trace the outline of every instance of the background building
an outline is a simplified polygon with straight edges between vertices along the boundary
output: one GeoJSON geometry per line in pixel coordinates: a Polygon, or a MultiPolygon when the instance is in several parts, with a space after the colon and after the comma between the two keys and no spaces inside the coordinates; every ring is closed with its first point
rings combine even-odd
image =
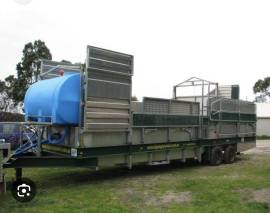
{"type": "Polygon", "coordinates": [[[256,104],[257,108],[257,136],[261,136],[265,135],[266,136],[270,136],[270,103],[258,103],[256,104]]]}

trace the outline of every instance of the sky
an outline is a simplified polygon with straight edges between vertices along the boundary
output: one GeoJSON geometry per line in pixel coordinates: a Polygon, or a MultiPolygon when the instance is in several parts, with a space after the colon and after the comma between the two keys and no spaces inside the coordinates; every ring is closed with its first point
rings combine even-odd
{"type": "Polygon", "coordinates": [[[0,0],[0,79],[4,79],[7,75],[16,74],[15,68],[22,56],[22,49],[27,42],[39,39],[43,40],[49,48],[54,60],[68,60],[74,62],[84,62],[86,55],[86,46],[90,45],[134,55],[133,95],[135,95],[140,99],[144,96],[166,98],[172,98],[172,86],[193,76],[198,77],[225,85],[240,84],[240,97],[245,100],[254,100],[254,95],[251,88],[258,79],[270,76],[270,1],[229,0],[223,1],[215,0],[211,1],[193,0],[188,1],[172,0],[73,0],[0,0]]]}

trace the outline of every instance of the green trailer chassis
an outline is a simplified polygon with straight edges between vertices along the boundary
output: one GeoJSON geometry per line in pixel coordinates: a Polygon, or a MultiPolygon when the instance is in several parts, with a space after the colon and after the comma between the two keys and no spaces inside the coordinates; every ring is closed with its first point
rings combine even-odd
{"type": "Polygon", "coordinates": [[[164,151],[192,149],[199,149],[198,158],[199,160],[203,151],[208,149],[212,147],[221,146],[235,145],[239,143],[248,143],[256,140],[256,137],[240,137],[217,139],[203,139],[199,140],[187,141],[165,143],[143,144],[133,145],[131,144],[127,145],[106,147],[80,148],[75,149],[70,147],[65,146],[53,145],[43,145],[42,148],[41,156],[23,156],[15,158],[10,158],[7,162],[3,164],[3,168],[16,168],[16,179],[20,179],[22,176],[22,168],[62,167],[84,167],[93,168],[97,169],[99,165],[99,158],[108,156],[130,156],[142,153],[151,153],[160,151],[164,151]],[[72,156],[72,152],[74,155],[74,149],[76,152],[76,157],[72,156]]]}

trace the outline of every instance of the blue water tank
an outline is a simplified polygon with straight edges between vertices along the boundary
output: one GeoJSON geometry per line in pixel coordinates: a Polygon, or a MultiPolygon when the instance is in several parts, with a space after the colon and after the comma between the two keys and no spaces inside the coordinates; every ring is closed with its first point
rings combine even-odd
{"type": "Polygon", "coordinates": [[[67,73],[62,76],[50,79],[44,80],[39,81],[30,86],[26,93],[24,101],[24,106],[25,116],[26,120],[30,121],[43,122],[50,122],[54,124],[61,125],[78,125],[79,121],[80,95],[80,74],[67,73]]]}

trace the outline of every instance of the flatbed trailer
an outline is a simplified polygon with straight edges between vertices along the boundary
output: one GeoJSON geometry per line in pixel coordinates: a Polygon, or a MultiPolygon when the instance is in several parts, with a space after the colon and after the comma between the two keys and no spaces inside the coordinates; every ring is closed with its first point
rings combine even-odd
{"type": "MultiPolygon", "coordinates": [[[[2,164],[3,169],[16,168],[16,179],[22,179],[22,168],[37,167],[87,167],[97,169],[113,165],[125,166],[131,169],[133,165],[138,164],[156,165],[169,163],[174,160],[180,160],[184,162],[188,159],[194,159],[216,165],[234,162],[236,154],[256,146],[256,111],[254,103],[239,100],[239,87],[234,85],[223,87],[216,83],[193,77],[173,87],[173,99],[144,98],[142,102],[132,101],[131,95],[133,68],[133,56],[109,50],[88,46],[87,51],[86,65],[74,65],[50,61],[42,61],[42,71],[40,75],[40,82],[50,83],[50,79],[61,78],[63,72],[80,75],[79,82],[80,98],[78,106],[78,123],[66,124],[56,122],[55,113],[49,116],[41,114],[37,115],[26,112],[26,122],[21,123],[23,129],[35,129],[36,136],[34,141],[21,142],[22,147],[10,157],[6,157],[2,164]],[[195,87],[201,87],[201,94],[193,96],[178,96],[177,89],[184,87],[195,87]],[[57,134],[58,139],[50,140],[51,135],[57,134]]],[[[65,110],[64,106],[61,110],[65,110]]]]}
{"type": "Polygon", "coordinates": [[[203,153],[207,153],[208,156],[204,159],[208,159],[212,165],[219,165],[218,160],[213,158],[210,151],[216,147],[221,147],[223,152],[229,146],[233,147],[240,153],[240,149],[239,144],[244,145],[255,142],[256,138],[254,137],[239,138],[225,138],[216,140],[214,139],[208,139],[189,141],[173,142],[169,144],[165,143],[142,144],[136,145],[114,146],[113,147],[79,148],[76,151],[69,147],[65,146],[46,145],[46,151],[42,152],[41,156],[23,156],[15,158],[10,158],[7,162],[3,164],[3,168],[16,168],[16,179],[22,179],[22,168],[35,168],[58,167],[86,167],[98,170],[100,166],[112,166],[116,165],[121,166],[126,166],[131,169],[134,164],[145,164],[150,165],[169,164],[171,160],[180,160],[184,162],[188,159],[194,159],[199,161],[197,162],[202,162],[203,158],[203,153]],[[159,155],[164,157],[157,158],[153,161],[153,155],[159,155]],[[78,152],[77,156],[72,156],[73,152],[78,152]],[[106,159],[106,163],[102,162],[106,159]]]}

